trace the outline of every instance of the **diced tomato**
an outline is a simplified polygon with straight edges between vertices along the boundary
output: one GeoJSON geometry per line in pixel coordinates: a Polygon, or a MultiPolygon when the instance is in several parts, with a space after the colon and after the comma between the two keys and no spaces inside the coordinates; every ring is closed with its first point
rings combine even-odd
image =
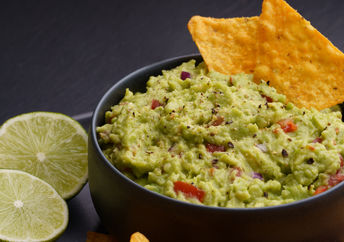
{"type": "Polygon", "coordinates": [[[270,97],[263,94],[261,94],[262,97],[266,99],[266,101],[270,103],[273,102],[273,99],[270,97]]]}
{"type": "Polygon", "coordinates": [[[282,120],[281,120],[277,122],[281,127],[281,128],[285,133],[292,132],[296,131],[297,129],[297,125],[292,121],[294,120],[288,119],[284,119],[282,120]]]}
{"type": "Polygon", "coordinates": [[[336,173],[338,174],[331,175],[328,181],[328,183],[330,186],[334,186],[343,181],[344,179],[344,174],[336,173]]]}
{"type": "Polygon", "coordinates": [[[310,150],[314,151],[316,149],[312,146],[308,145],[307,148],[310,150]]]}
{"type": "Polygon", "coordinates": [[[218,116],[216,120],[212,123],[213,126],[217,126],[222,124],[224,120],[225,119],[221,116],[218,116]]]}
{"type": "Polygon", "coordinates": [[[211,153],[216,152],[223,152],[225,151],[225,147],[224,146],[220,146],[213,144],[207,143],[206,146],[207,151],[211,153]]]}
{"type": "Polygon", "coordinates": [[[313,195],[316,195],[321,193],[327,190],[328,188],[328,186],[319,186],[315,191],[313,195]]]}
{"type": "Polygon", "coordinates": [[[318,137],[316,138],[311,142],[314,143],[322,143],[323,139],[322,141],[322,138],[318,137]]]}
{"type": "Polygon", "coordinates": [[[340,160],[341,161],[340,166],[341,168],[337,170],[336,174],[331,175],[328,181],[328,186],[319,186],[314,193],[314,195],[321,193],[325,191],[330,187],[332,187],[338,184],[343,181],[344,181],[344,174],[340,173],[341,171],[341,169],[344,165],[344,160],[341,154],[339,154],[340,160]]]}
{"type": "Polygon", "coordinates": [[[158,107],[163,105],[158,101],[159,100],[153,99],[151,105],[151,109],[153,109],[153,110],[158,107]]]}
{"type": "Polygon", "coordinates": [[[203,202],[204,200],[205,192],[191,184],[184,182],[180,181],[176,181],[175,183],[174,181],[174,190],[177,194],[179,192],[183,192],[185,197],[193,197],[197,198],[200,202],[203,202]]]}
{"type": "Polygon", "coordinates": [[[237,171],[236,174],[237,177],[240,177],[242,173],[242,169],[239,167],[235,167],[232,169],[237,171]]]}
{"type": "Polygon", "coordinates": [[[339,132],[339,130],[338,126],[335,130],[336,134],[340,133],[339,132]]]}
{"type": "Polygon", "coordinates": [[[131,168],[129,167],[125,167],[121,169],[121,172],[126,173],[133,173],[131,168]]]}

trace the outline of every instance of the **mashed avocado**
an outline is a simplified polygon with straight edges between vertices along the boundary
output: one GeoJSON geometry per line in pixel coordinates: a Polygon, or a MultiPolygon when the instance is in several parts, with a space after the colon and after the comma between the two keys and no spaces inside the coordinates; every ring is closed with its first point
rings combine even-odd
{"type": "Polygon", "coordinates": [[[151,77],[147,83],[147,93],[134,93],[127,89],[124,97],[118,105],[114,105],[105,115],[105,124],[97,129],[100,144],[106,157],[122,172],[137,183],[153,191],[181,200],[199,204],[224,207],[259,207],[283,204],[306,198],[330,188],[344,179],[341,168],[343,164],[341,154],[344,154],[344,125],[341,119],[341,113],[328,110],[319,111],[298,108],[291,103],[287,103],[285,96],[278,93],[265,82],[257,84],[252,81],[252,75],[242,74],[230,76],[208,71],[203,63],[195,67],[195,61],[191,60],[174,69],[162,72],[161,76],[151,77]]]}

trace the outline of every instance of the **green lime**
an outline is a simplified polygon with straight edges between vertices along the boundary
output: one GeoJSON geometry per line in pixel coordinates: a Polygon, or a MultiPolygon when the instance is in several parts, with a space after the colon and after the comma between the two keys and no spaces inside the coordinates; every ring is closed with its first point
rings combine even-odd
{"type": "Polygon", "coordinates": [[[47,241],[56,239],[65,229],[68,223],[68,208],[66,203],[54,189],[51,185],[40,179],[22,171],[12,170],[0,169],[0,240],[11,241],[47,241]]]}
{"type": "Polygon", "coordinates": [[[29,173],[47,182],[54,187],[57,192],[65,199],[70,198],[79,192],[87,180],[88,173],[87,158],[87,134],[80,124],[72,118],[62,114],[46,112],[34,112],[25,114],[19,115],[6,121],[0,129],[0,168],[21,170],[29,173]]]}

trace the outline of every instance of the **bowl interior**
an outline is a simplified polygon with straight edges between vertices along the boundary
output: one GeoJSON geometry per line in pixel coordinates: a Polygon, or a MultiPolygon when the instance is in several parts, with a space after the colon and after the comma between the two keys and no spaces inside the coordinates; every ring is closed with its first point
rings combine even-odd
{"type": "MultiPolygon", "coordinates": [[[[150,76],[160,75],[162,71],[171,69],[183,63],[192,59],[195,59],[197,64],[203,60],[199,54],[192,54],[190,55],[168,59],[142,68],[124,77],[108,90],[102,98],[97,106],[93,115],[90,133],[92,136],[93,142],[97,151],[108,166],[130,183],[137,187],[146,191],[154,196],[157,196],[172,203],[176,203],[182,206],[200,207],[197,205],[184,202],[167,197],[148,190],[140,186],[125,176],[107,160],[98,144],[97,139],[96,127],[104,124],[105,111],[110,110],[111,106],[116,104],[124,97],[125,91],[128,87],[133,92],[146,92],[146,83],[150,76]]],[[[326,191],[319,195],[290,203],[271,207],[253,208],[226,208],[202,206],[202,209],[229,210],[245,211],[274,209],[278,209],[282,207],[298,206],[313,200],[322,200],[327,194],[339,189],[343,190],[344,183],[342,183],[327,191],[326,191]]]]}

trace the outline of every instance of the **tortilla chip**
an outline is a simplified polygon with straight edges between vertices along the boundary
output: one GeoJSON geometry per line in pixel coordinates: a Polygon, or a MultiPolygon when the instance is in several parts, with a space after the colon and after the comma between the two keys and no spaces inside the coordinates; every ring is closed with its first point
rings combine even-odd
{"type": "Polygon", "coordinates": [[[113,237],[115,236],[99,233],[90,231],[88,232],[87,233],[87,238],[86,242],[117,242],[117,240],[113,237]]]}
{"type": "Polygon", "coordinates": [[[213,70],[225,74],[249,73],[253,73],[256,61],[256,48],[257,42],[256,38],[258,22],[259,17],[219,19],[197,16],[193,16],[188,23],[188,28],[209,70],[213,70]]]}
{"type": "Polygon", "coordinates": [[[340,51],[325,37],[319,32],[295,10],[282,0],[264,0],[257,33],[259,45],[258,44],[257,63],[255,71],[255,76],[256,80],[262,79],[267,81],[281,93],[285,94],[288,100],[294,103],[296,106],[309,108],[314,107],[320,110],[326,108],[333,106],[344,101],[344,54],[340,51]]]}
{"type": "Polygon", "coordinates": [[[132,234],[130,238],[130,242],[149,242],[149,241],[144,235],[139,232],[136,232],[132,234]]]}

